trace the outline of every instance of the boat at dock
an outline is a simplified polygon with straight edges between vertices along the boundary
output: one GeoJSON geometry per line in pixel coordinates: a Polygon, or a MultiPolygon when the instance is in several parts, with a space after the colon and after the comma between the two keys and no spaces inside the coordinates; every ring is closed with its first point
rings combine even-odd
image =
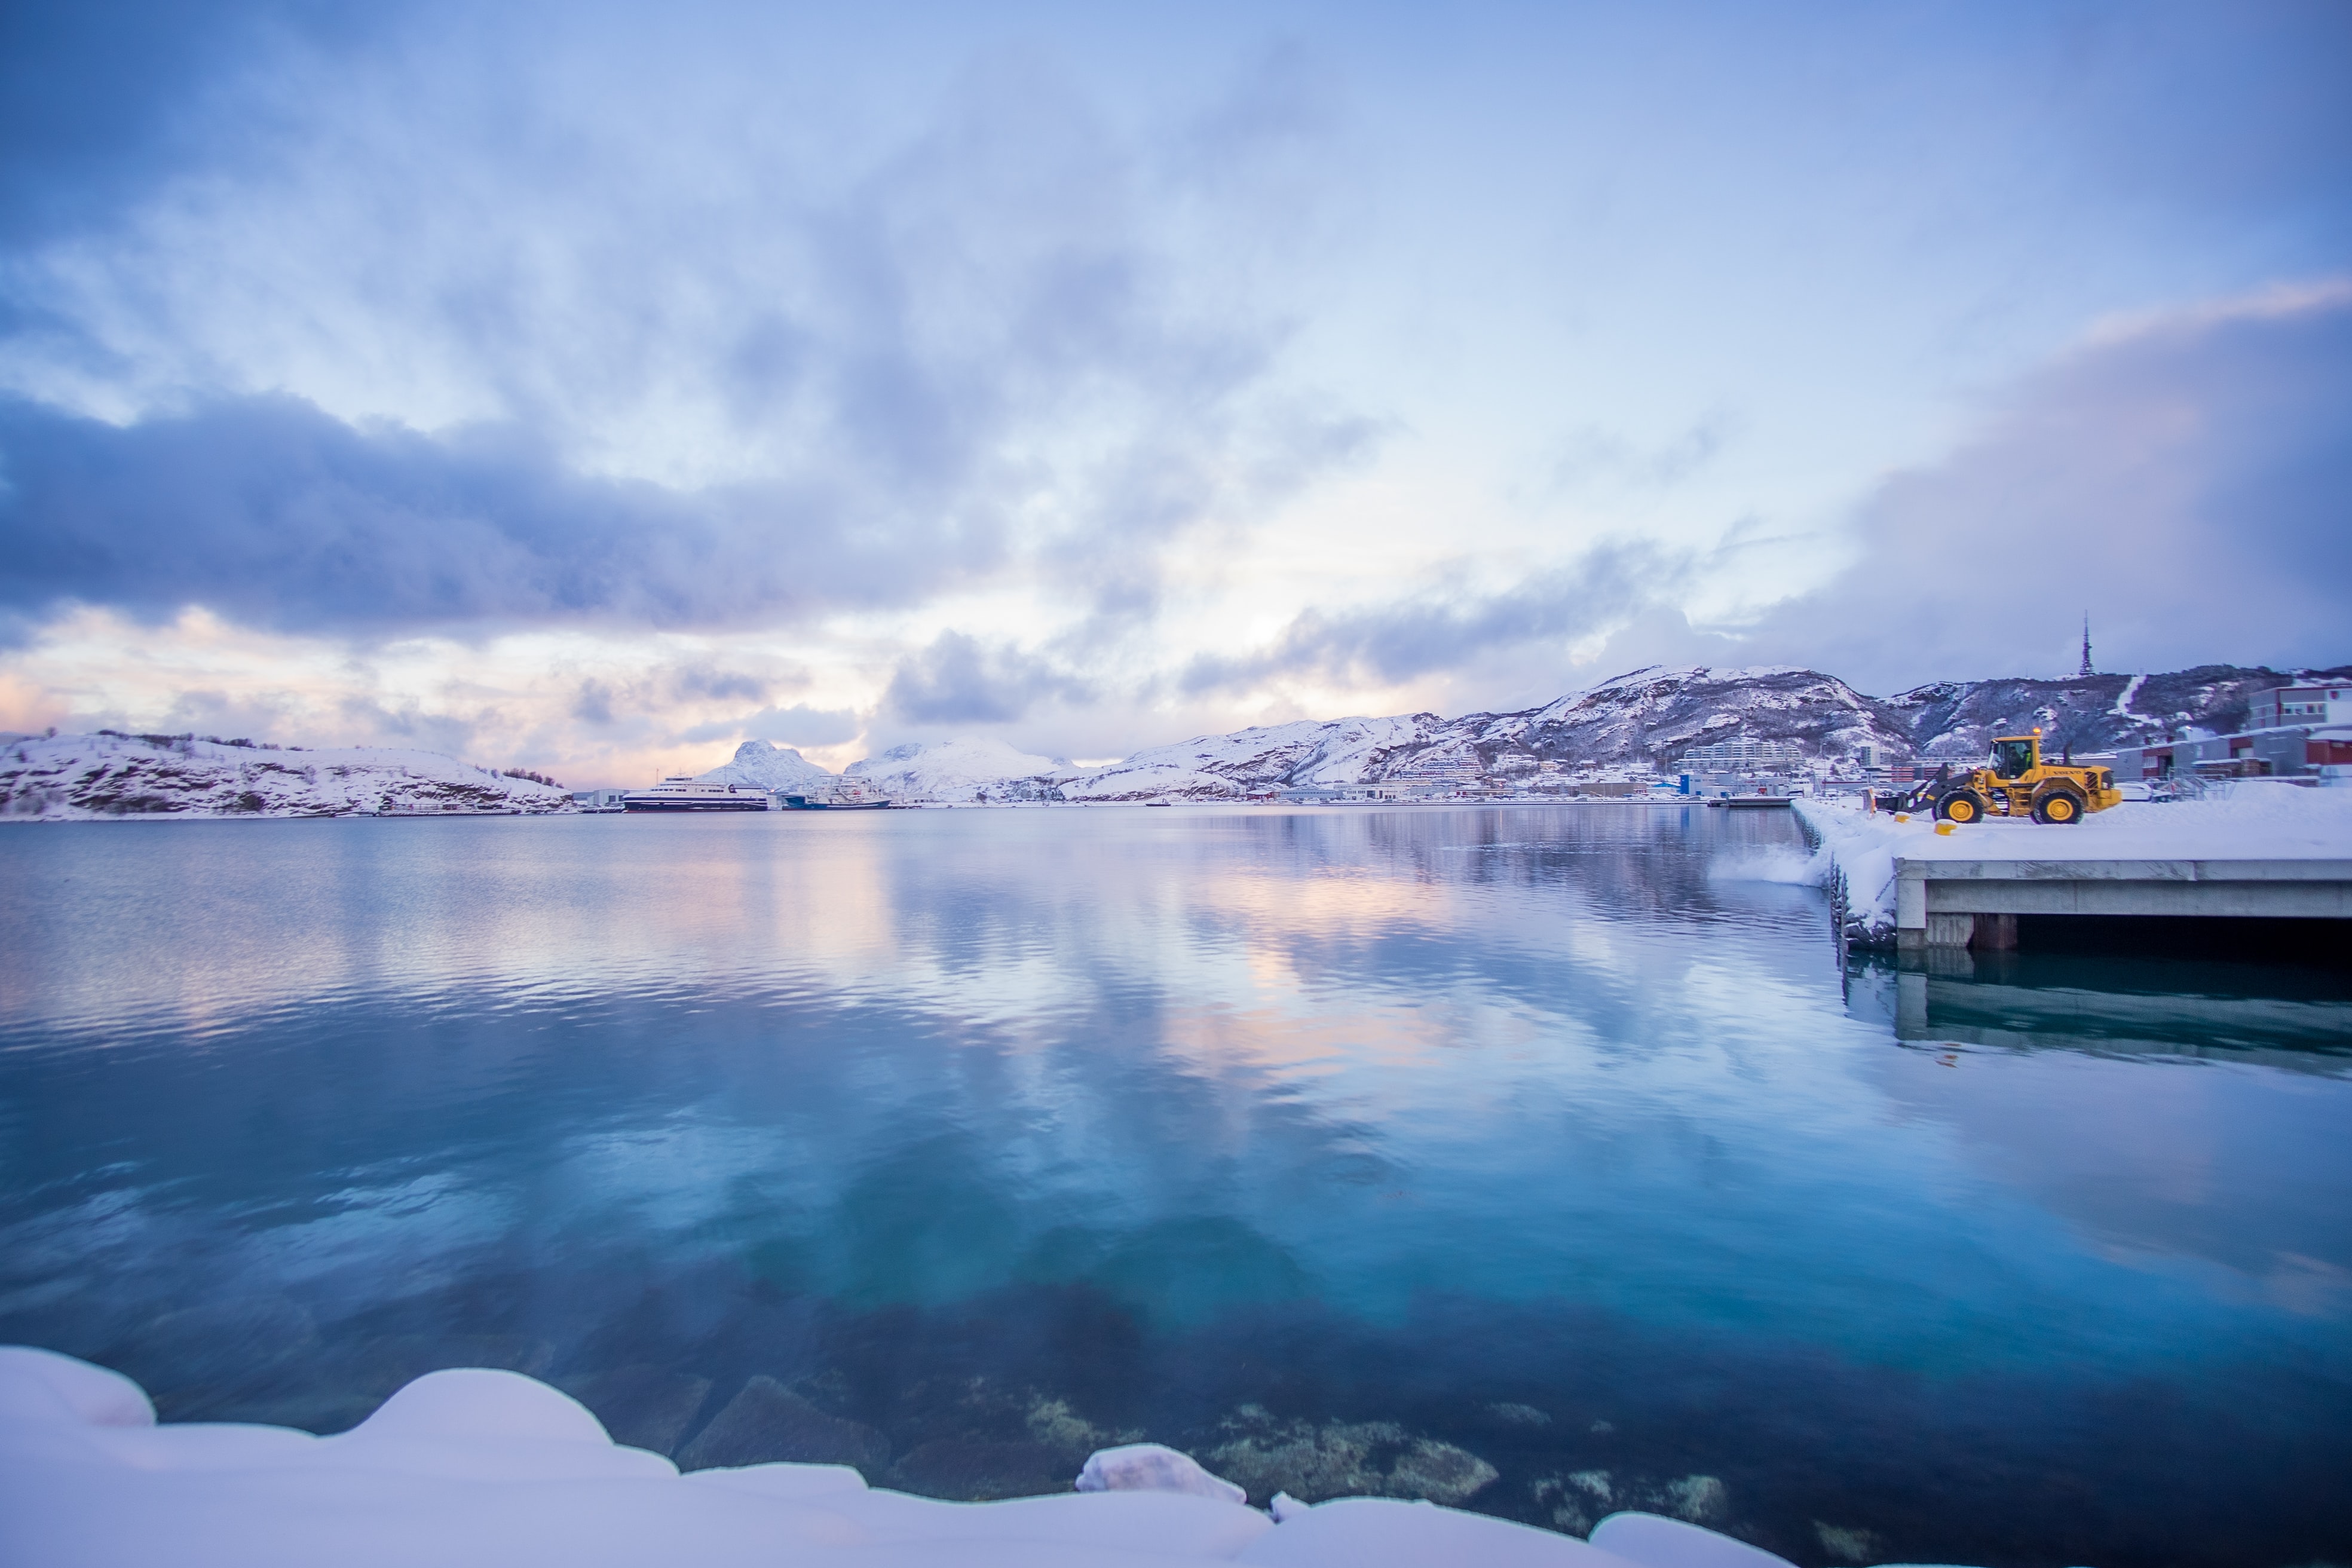
{"type": "Polygon", "coordinates": [[[767,811],[773,804],[768,791],[755,787],[706,783],[687,775],[674,775],[646,790],[630,792],[622,797],[622,808],[628,813],[656,812],[767,811]]]}
{"type": "Polygon", "coordinates": [[[895,804],[887,798],[867,794],[863,784],[851,781],[844,781],[826,790],[782,795],[780,798],[784,810],[874,810],[889,808],[895,804]]]}

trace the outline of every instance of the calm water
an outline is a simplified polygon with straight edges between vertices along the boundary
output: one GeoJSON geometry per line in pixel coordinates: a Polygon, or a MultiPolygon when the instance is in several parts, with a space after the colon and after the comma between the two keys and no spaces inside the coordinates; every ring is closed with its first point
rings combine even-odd
{"type": "Polygon", "coordinates": [[[258,1418],[334,1431],[433,1365],[509,1364],[573,1388],[624,1437],[709,1463],[832,1447],[890,1485],[964,1497],[1063,1487],[1090,1447],[1141,1436],[1186,1447],[1265,1494],[1387,1489],[1570,1529],[1628,1503],[1696,1516],[1802,1561],[2302,1563],[2352,1548],[2352,986],[2326,973],[2056,957],[1938,974],[1839,965],[1790,822],[1777,815],[1590,805],[1449,812],[974,811],[718,818],[133,824],[0,830],[0,1333],[129,1371],[173,1418],[258,1418]]]}

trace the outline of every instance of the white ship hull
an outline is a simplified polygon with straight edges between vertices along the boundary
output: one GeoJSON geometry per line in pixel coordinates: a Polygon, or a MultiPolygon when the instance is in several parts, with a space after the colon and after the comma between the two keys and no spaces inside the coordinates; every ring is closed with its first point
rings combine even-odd
{"type": "Polygon", "coordinates": [[[709,784],[688,778],[670,778],[647,790],[632,792],[623,796],[622,805],[625,812],[723,812],[766,811],[772,808],[772,798],[766,790],[729,784],[709,784]]]}

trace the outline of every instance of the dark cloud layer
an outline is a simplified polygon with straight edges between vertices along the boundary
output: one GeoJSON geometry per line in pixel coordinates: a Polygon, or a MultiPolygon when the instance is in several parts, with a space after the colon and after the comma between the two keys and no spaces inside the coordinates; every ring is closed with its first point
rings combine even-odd
{"type": "Polygon", "coordinates": [[[203,122],[215,84],[246,66],[265,40],[305,39],[315,45],[352,47],[384,28],[389,8],[305,0],[238,0],[230,4],[164,0],[75,0],[70,4],[14,3],[0,6],[0,244],[15,245],[104,220],[130,198],[189,156],[191,130],[203,122]]]}
{"type": "Polygon", "coordinates": [[[0,606],[35,613],[68,602],[102,604],[156,617],[196,603],[237,620],[275,628],[376,633],[421,626],[602,616],[669,627],[785,620],[813,608],[903,603],[998,556],[999,542],[986,531],[924,517],[880,519],[863,530],[843,527],[844,500],[820,487],[779,483],[690,492],[577,475],[521,431],[485,428],[438,439],[395,428],[354,429],[295,399],[242,397],[122,427],[20,403],[1,405],[0,606]]]}
{"type": "Polygon", "coordinates": [[[1087,683],[1043,658],[1009,647],[988,647],[968,635],[950,631],[942,634],[925,648],[899,661],[885,697],[885,708],[895,717],[915,725],[990,724],[1017,721],[1042,700],[1087,701],[1092,694],[1087,683]]]}

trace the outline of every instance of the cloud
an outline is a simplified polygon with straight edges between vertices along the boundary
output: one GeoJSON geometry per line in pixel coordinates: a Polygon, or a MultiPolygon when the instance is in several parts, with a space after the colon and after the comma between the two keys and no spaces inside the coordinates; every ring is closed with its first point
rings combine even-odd
{"type": "Polygon", "coordinates": [[[1311,609],[1298,616],[1268,648],[1237,657],[1203,656],[1186,668],[1180,684],[1187,694],[1250,688],[1280,677],[1311,675],[1339,683],[1390,686],[1424,675],[1452,670],[1498,652],[1545,645],[1558,649],[1611,629],[1673,595],[1692,569],[1685,554],[1636,541],[1594,547],[1570,563],[1535,575],[1503,592],[1416,595],[1365,609],[1329,613],[1311,609]]]}
{"type": "Polygon", "coordinates": [[[771,707],[741,718],[698,724],[679,733],[679,741],[697,743],[723,739],[750,738],[796,747],[823,747],[853,740],[864,728],[854,710],[822,710],[798,704],[789,708],[771,707]]]}
{"type": "Polygon", "coordinates": [[[395,742],[419,749],[461,757],[469,750],[485,721],[493,731],[499,729],[501,716],[493,711],[469,719],[444,711],[427,712],[414,700],[391,708],[373,699],[351,697],[338,702],[339,716],[348,730],[380,742],[395,742]]]}
{"type": "Polygon", "coordinates": [[[581,680],[570,710],[572,718],[593,726],[606,727],[614,722],[613,700],[614,693],[607,683],[593,679],[581,680]]]}
{"type": "Polygon", "coordinates": [[[944,632],[927,647],[899,660],[885,697],[886,709],[910,723],[944,725],[1011,722],[1024,717],[1035,703],[1051,697],[1079,704],[1093,700],[1089,685],[1046,661],[1009,646],[987,647],[964,633],[944,632]]]}
{"type": "Polygon", "coordinates": [[[724,671],[709,666],[697,665],[679,669],[673,675],[673,685],[678,694],[689,698],[763,700],[768,694],[769,681],[749,673],[724,671]]]}
{"type": "MultiPolygon", "coordinates": [[[[0,381],[17,395],[0,408],[0,615],[24,626],[78,602],[162,618],[194,603],[255,626],[354,636],[578,619],[676,628],[792,625],[817,614],[913,605],[966,579],[1013,571],[1088,591],[1108,574],[1124,606],[1153,603],[1154,552],[1208,516],[1234,526],[1364,448],[1363,421],[1268,390],[1288,328],[1276,313],[1199,288],[1186,259],[1224,219],[1187,157],[1118,131],[1054,72],[1017,57],[985,58],[945,88],[929,114],[815,158],[767,78],[696,33],[692,58],[645,62],[647,82],[601,82],[624,58],[592,27],[586,53],[561,67],[488,20],[462,68],[419,37],[352,54],[299,29],[273,33],[272,70],[228,70],[187,89],[184,166],[159,151],[98,230],[30,239],[0,259],[0,381]],[[637,138],[624,110],[660,103],[665,136],[637,138]],[[1164,216],[1176,188],[1187,193],[1182,233],[1164,216]]],[[[1299,132],[1274,114],[1220,132],[1218,156],[1246,163],[1255,137],[1288,156],[1299,132]]]]}
{"type": "Polygon", "coordinates": [[[1647,449],[1601,426],[1588,424],[1564,437],[1550,479],[1554,488],[1563,489],[1611,486],[1637,490],[1664,490],[1683,483],[1706,468],[1736,435],[1740,422],[1733,410],[1716,408],[1669,440],[1647,449]]]}
{"type": "Polygon", "coordinates": [[[1860,562],[1820,591],[1780,605],[1738,636],[1756,657],[1811,662],[1879,691],[1949,677],[2072,672],[2082,615],[2088,611],[2099,656],[2107,668],[2147,670],[2221,661],[2288,666],[2339,662],[2352,653],[2341,585],[2352,576],[2352,281],[2336,280],[2114,322],[2003,398],[1979,437],[1942,463],[1891,477],[1859,510],[1860,562]]]}
{"type": "Polygon", "coordinates": [[[279,629],[382,632],[411,627],[600,616],[667,626],[788,621],[814,608],[902,603],[998,554],[987,532],[900,519],[898,527],[843,528],[844,499],[810,485],[741,485],[693,492],[577,474],[527,432],[512,427],[467,429],[441,438],[388,426],[356,429],[297,399],[256,397],[208,401],[191,412],[121,427],[19,402],[0,406],[0,452],[8,485],[0,500],[0,605],[30,612],[74,602],[111,605],[159,618],[195,603],[245,623],[279,629]]]}

